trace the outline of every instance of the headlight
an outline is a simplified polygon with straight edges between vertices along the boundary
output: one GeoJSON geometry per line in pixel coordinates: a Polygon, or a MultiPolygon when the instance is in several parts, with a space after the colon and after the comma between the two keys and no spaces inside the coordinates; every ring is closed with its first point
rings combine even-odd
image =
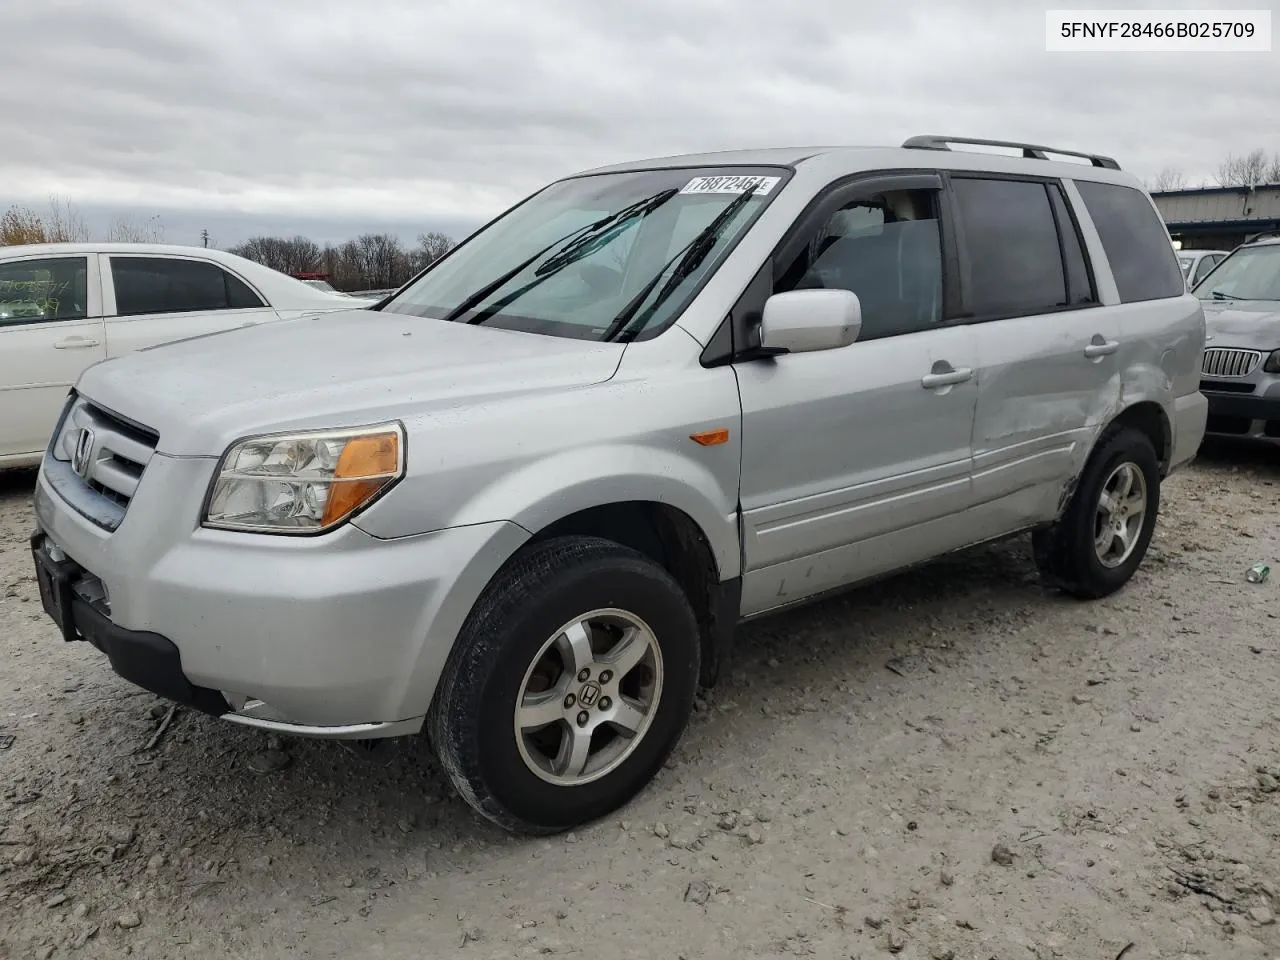
{"type": "Polygon", "coordinates": [[[297,535],[321,532],[341,524],[399,480],[404,472],[404,430],[396,423],[364,428],[258,437],[239,442],[226,452],[211,490],[202,523],[206,526],[230,530],[297,535]]]}
{"type": "Polygon", "coordinates": [[[1280,373],[1280,350],[1276,350],[1269,355],[1264,363],[1263,368],[1265,372],[1272,373],[1280,373]]]}

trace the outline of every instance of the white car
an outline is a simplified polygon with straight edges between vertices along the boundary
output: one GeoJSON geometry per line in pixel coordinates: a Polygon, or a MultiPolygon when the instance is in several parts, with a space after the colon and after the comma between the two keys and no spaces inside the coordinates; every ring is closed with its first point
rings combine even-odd
{"type": "Polygon", "coordinates": [[[1184,249],[1178,251],[1177,256],[1178,261],[1189,288],[1192,288],[1202,280],[1228,255],[1228,251],[1214,250],[1188,250],[1184,249]]]}
{"type": "Polygon", "coordinates": [[[71,386],[86,368],[99,361],[153,345],[258,323],[367,306],[375,302],[329,293],[251,261],[217,250],[172,245],[71,243],[0,247],[0,418],[0,468],[38,464],[71,386]]]}

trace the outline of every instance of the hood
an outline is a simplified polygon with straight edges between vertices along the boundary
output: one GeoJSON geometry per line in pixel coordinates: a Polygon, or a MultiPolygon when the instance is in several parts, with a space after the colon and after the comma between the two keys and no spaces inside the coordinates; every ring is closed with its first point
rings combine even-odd
{"type": "Polygon", "coordinates": [[[272,303],[277,314],[287,320],[326,312],[345,311],[368,308],[380,301],[366,297],[356,297],[338,293],[329,293],[307,287],[305,295],[288,298],[276,298],[272,303]]]}
{"type": "Polygon", "coordinates": [[[159,452],[176,456],[220,456],[230,443],[249,435],[299,429],[334,428],[440,414],[481,401],[591,385],[609,379],[616,370],[626,346],[509,331],[376,311],[356,310],[240,328],[151,347],[88,368],[76,388],[92,401],[159,432],[159,452]]]}
{"type": "Polygon", "coordinates": [[[1206,348],[1231,347],[1261,350],[1267,353],[1280,348],[1280,302],[1268,301],[1207,301],[1203,303],[1206,326],[1206,348]]]}

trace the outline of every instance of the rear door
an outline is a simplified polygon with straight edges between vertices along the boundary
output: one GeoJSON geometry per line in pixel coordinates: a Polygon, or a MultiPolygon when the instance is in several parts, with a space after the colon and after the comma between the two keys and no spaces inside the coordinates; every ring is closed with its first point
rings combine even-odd
{"type": "Polygon", "coordinates": [[[939,176],[922,174],[881,178],[836,188],[802,219],[775,258],[761,295],[808,287],[850,289],[860,297],[864,325],[858,340],[848,347],[736,364],[743,411],[741,497],[744,549],[743,610],[749,615],[937,555],[974,538],[965,513],[972,501],[970,440],[977,397],[977,352],[971,328],[946,323],[948,238],[939,176]]]}
{"type": "Polygon", "coordinates": [[[100,258],[105,282],[107,355],[113,357],[158,344],[275,319],[277,314],[248,282],[209,259],[176,256],[103,254],[100,258]]]}
{"type": "Polygon", "coordinates": [[[1077,222],[1063,184],[1054,179],[953,172],[950,179],[959,239],[962,305],[976,336],[982,367],[973,439],[975,501],[991,519],[993,532],[1012,531],[1055,516],[1063,484],[1073,474],[1099,425],[1111,416],[1119,397],[1118,352],[1122,333],[1115,309],[1101,306],[1077,222]]]}
{"type": "Polygon", "coordinates": [[[106,357],[101,295],[96,256],[34,256],[0,262],[0,464],[35,458],[44,450],[70,388],[87,367],[106,357]]]}

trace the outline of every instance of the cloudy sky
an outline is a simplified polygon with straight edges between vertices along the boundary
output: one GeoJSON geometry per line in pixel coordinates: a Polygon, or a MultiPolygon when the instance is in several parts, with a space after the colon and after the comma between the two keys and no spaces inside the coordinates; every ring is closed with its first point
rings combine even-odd
{"type": "MultiPolygon", "coordinates": [[[[1193,186],[1210,179],[1223,157],[1258,147],[1280,152],[1275,96],[1280,87],[1280,53],[1085,54],[1045,53],[1045,8],[1101,8],[1108,4],[998,0],[810,0],[794,6],[771,0],[26,0],[2,0],[0,18],[7,81],[0,88],[0,203],[43,203],[54,194],[78,203],[93,225],[120,211],[161,218],[169,241],[192,242],[203,225],[222,247],[259,232],[305,231],[318,239],[337,239],[366,229],[466,231],[551,178],[602,162],[688,151],[767,145],[898,143],[914,133],[938,132],[1032,141],[1104,152],[1145,178],[1168,166],[1182,169],[1193,186]]],[[[1270,8],[1277,2],[1129,3],[1111,7],[1270,8]]]]}

